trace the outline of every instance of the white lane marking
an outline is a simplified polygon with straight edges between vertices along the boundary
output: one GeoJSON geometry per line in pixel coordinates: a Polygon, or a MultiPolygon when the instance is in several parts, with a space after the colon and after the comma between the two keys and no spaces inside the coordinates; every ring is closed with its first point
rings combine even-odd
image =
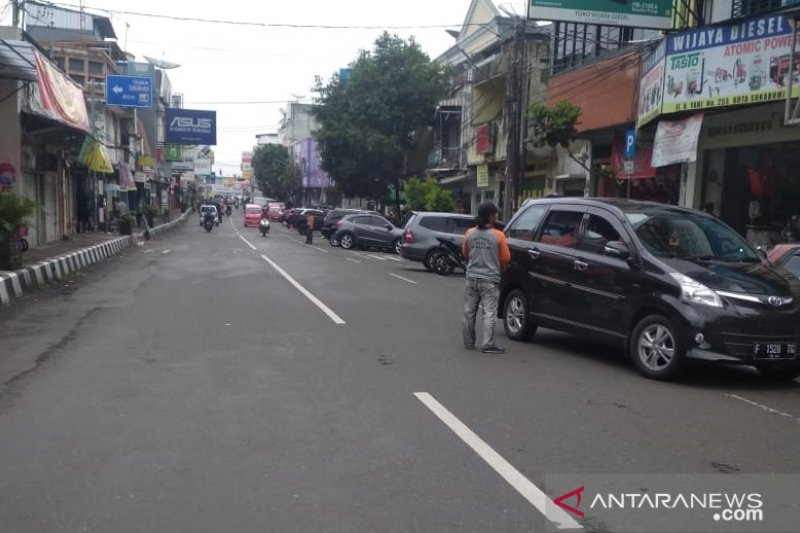
{"type": "Polygon", "coordinates": [[[359,264],[361,264],[361,261],[348,257],[346,257],[346,260],[359,264]]]}
{"type": "Polygon", "coordinates": [[[382,261],[387,261],[387,258],[377,255],[369,255],[368,257],[382,261]]]}
{"type": "Polygon", "coordinates": [[[771,414],[776,415],[793,420],[794,421],[800,423],[800,417],[784,412],[778,410],[770,407],[737,395],[733,394],[726,394],[726,396],[743,402],[763,410],[771,414]]]}
{"type": "Polygon", "coordinates": [[[285,271],[276,263],[264,255],[260,256],[268,263],[300,292],[313,303],[337,325],[343,325],[347,323],[332,310],[304,287],[285,271]]]}
{"type": "Polygon", "coordinates": [[[256,246],[255,246],[246,239],[240,234],[239,235],[240,239],[244,242],[253,250],[257,250],[256,246]]]}
{"type": "Polygon", "coordinates": [[[162,252],[160,253],[165,255],[170,253],[173,251],[170,249],[165,250],[161,251],[162,252]]]}
{"type": "Polygon", "coordinates": [[[385,259],[392,261],[398,262],[402,262],[404,260],[401,258],[395,257],[390,255],[386,255],[388,256],[385,256],[385,259]]]}
{"type": "Polygon", "coordinates": [[[416,285],[418,284],[417,282],[399,275],[393,273],[389,273],[389,275],[393,277],[404,281],[412,284],[416,285]]]}
{"type": "MultiPolygon", "coordinates": [[[[281,235],[284,237],[297,243],[304,245],[306,245],[306,242],[302,240],[292,238],[285,235],[281,235]]],[[[330,253],[330,250],[326,250],[313,245],[307,245],[308,247],[313,248],[324,253],[330,253]]]]}
{"type": "Polygon", "coordinates": [[[535,485],[447,409],[427,392],[418,392],[413,395],[419,400],[516,490],[550,521],[554,523],[557,529],[582,529],[581,525],[566,513],[566,511],[557,506],[535,485]]]}

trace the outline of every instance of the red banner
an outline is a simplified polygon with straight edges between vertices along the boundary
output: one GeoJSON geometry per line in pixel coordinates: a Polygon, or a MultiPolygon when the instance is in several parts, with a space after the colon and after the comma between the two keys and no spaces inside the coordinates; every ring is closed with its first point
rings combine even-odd
{"type": "Polygon", "coordinates": [[[70,80],[52,64],[41,56],[38,52],[35,52],[36,64],[39,81],[38,86],[42,109],[51,118],[57,121],[84,131],[91,133],[90,124],[82,89],[76,84],[70,80]]]}
{"type": "Polygon", "coordinates": [[[656,175],[656,168],[652,167],[651,163],[653,148],[652,144],[647,144],[641,143],[637,145],[635,157],[633,159],[633,172],[629,174],[625,170],[624,145],[624,137],[615,137],[612,147],[612,167],[616,174],[618,179],[641,179],[654,178],[656,175]]]}

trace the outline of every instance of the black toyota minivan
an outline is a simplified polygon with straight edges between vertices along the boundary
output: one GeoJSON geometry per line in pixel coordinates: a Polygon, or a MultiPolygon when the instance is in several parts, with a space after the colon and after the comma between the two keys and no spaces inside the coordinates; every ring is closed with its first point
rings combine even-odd
{"type": "Polygon", "coordinates": [[[800,279],[780,267],[773,266],[730,227],[714,217],[698,211],[661,204],[612,199],[553,198],[527,201],[504,230],[512,253],[511,264],[502,276],[500,312],[507,335],[514,340],[529,340],[539,326],[591,337],[601,342],[625,348],[637,369],[648,378],[667,380],[677,377],[689,359],[722,363],[752,365],[769,377],[788,380],[800,375],[800,360],[797,349],[800,342],[800,279]]]}

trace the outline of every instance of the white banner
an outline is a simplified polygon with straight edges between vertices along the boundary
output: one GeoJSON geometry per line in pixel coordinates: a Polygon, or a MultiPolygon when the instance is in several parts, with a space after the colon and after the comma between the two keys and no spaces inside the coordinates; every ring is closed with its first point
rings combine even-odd
{"type": "Polygon", "coordinates": [[[703,113],[699,113],[686,119],[674,121],[660,121],[657,128],[653,149],[652,167],[662,167],[670,164],[692,162],[696,161],[698,141],[703,121],[703,113]]]}
{"type": "Polygon", "coordinates": [[[212,164],[210,159],[194,159],[194,174],[197,175],[204,176],[211,175],[212,171],[212,164]]]}

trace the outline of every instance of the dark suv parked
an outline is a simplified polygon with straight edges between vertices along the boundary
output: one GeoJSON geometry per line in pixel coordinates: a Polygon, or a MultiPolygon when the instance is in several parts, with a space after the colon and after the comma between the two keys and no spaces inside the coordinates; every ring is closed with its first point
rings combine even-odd
{"type": "Polygon", "coordinates": [[[800,342],[800,280],[782,268],[771,265],[735,231],[714,217],[697,211],[659,204],[620,200],[563,198],[527,201],[505,229],[513,259],[503,278],[501,290],[501,313],[508,336],[516,340],[530,339],[539,326],[575,333],[625,348],[640,373],[654,379],[674,379],[688,359],[754,366],[767,376],[787,379],[800,375],[797,347],[800,342]]]}
{"type": "Polygon", "coordinates": [[[475,218],[470,215],[430,212],[414,212],[406,224],[404,232],[404,241],[400,249],[400,255],[406,259],[423,263],[426,269],[430,271],[431,267],[429,263],[430,254],[439,244],[437,237],[445,238],[461,245],[465,234],[468,229],[476,225],[475,218]]]}
{"type": "Polygon", "coordinates": [[[332,246],[338,246],[338,241],[334,237],[337,222],[347,215],[358,214],[375,214],[374,212],[357,209],[350,209],[341,208],[337,209],[333,209],[327,212],[323,220],[321,231],[323,238],[329,240],[332,246]]]}

